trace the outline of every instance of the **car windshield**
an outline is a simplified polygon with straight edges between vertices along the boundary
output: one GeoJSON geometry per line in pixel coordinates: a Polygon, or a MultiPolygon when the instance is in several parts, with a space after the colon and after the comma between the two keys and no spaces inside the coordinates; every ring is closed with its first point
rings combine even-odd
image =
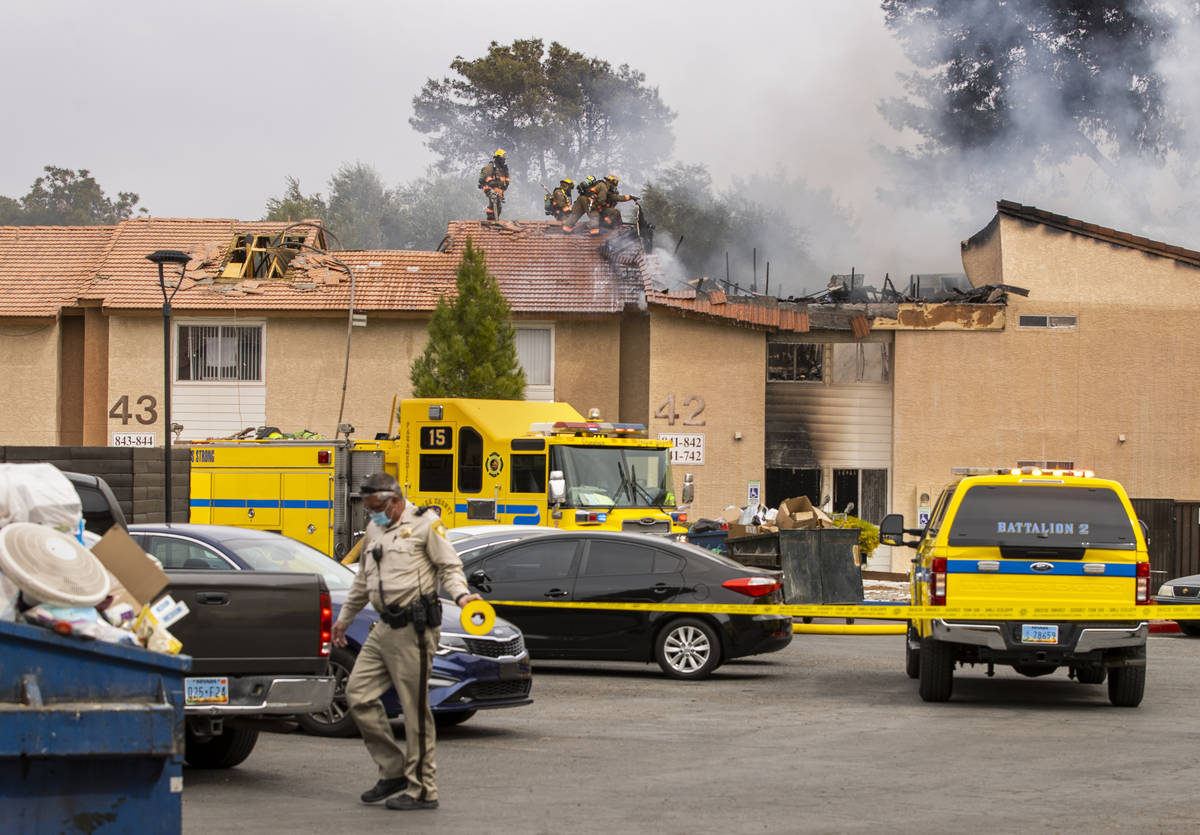
{"type": "Polygon", "coordinates": [[[1028,485],[975,485],[965,493],[952,522],[947,543],[952,546],[989,546],[1019,550],[1104,548],[1128,550],[1136,548],[1136,537],[1128,515],[1117,494],[1111,488],[1028,485]]]}
{"type": "Polygon", "coordinates": [[[274,571],[290,571],[300,573],[317,573],[324,577],[330,590],[348,590],[353,582],[354,574],[351,570],[316,550],[299,542],[281,536],[277,538],[251,538],[226,540],[222,544],[255,570],[274,571]]]}
{"type": "Polygon", "coordinates": [[[552,448],[551,469],[563,471],[566,487],[566,507],[640,508],[675,506],[668,449],[614,447],[556,446],[552,448]]]}

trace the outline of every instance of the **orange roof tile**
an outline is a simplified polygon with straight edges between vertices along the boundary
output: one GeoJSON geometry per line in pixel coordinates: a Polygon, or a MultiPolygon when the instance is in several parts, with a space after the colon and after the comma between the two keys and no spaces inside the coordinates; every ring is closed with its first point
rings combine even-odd
{"type": "Polygon", "coordinates": [[[0,315],[9,316],[52,317],[57,315],[66,298],[74,305],[79,290],[88,280],[108,243],[114,227],[105,226],[83,227],[52,226],[14,227],[0,227],[0,315]]]}

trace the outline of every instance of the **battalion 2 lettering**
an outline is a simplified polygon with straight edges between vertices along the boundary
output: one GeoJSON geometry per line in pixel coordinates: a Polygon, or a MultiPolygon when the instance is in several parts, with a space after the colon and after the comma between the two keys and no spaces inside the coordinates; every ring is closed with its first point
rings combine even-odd
{"type": "MultiPolygon", "coordinates": [[[[1075,523],[1017,522],[1011,522],[999,521],[997,525],[997,533],[1022,534],[1047,534],[1072,535],[1077,532],[1075,523]]],[[[1081,523],[1078,527],[1078,533],[1085,536],[1088,532],[1089,523],[1081,523]]]]}

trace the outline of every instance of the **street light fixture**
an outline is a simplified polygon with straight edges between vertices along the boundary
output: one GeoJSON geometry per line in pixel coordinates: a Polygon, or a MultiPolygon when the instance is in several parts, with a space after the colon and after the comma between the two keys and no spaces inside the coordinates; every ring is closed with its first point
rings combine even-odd
{"type": "Polygon", "coordinates": [[[171,520],[172,503],[171,480],[172,425],[171,420],[171,302],[182,283],[185,266],[191,259],[190,255],[177,250],[158,250],[145,257],[157,265],[159,281],[163,297],[162,309],[164,332],[163,348],[164,354],[164,401],[163,405],[165,430],[164,437],[164,487],[165,521],[169,526],[171,520]],[[163,268],[164,264],[176,264],[180,266],[180,276],[168,297],[163,268]]]}

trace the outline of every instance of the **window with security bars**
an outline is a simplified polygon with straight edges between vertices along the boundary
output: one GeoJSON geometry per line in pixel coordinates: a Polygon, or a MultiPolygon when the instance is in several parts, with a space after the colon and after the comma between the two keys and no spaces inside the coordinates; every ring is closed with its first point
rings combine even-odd
{"type": "Polygon", "coordinates": [[[177,342],[177,380],[182,381],[203,381],[258,382],[263,379],[262,364],[263,326],[207,325],[179,325],[177,342]]]}

